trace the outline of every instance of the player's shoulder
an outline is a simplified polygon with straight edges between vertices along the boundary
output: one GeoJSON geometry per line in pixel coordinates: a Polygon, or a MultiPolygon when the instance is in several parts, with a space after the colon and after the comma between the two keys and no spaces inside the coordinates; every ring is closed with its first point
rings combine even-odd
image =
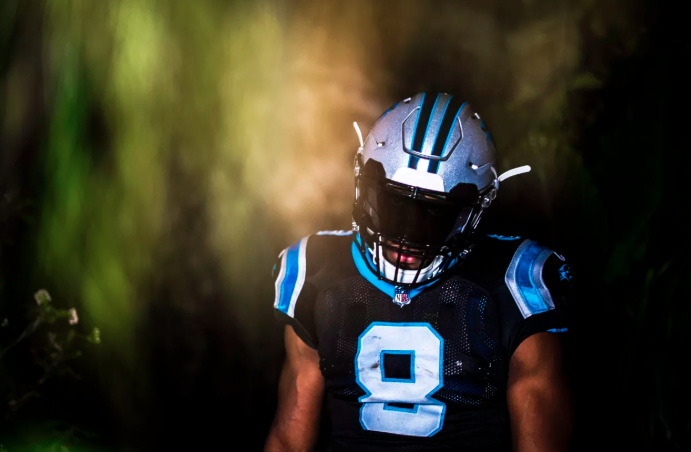
{"type": "Polygon", "coordinates": [[[476,258],[478,264],[490,265],[494,266],[497,270],[506,271],[510,268],[538,265],[553,255],[563,262],[564,258],[549,247],[535,240],[519,236],[502,235],[494,234],[488,234],[477,237],[474,243],[472,253],[476,258]]]}
{"type": "Polygon", "coordinates": [[[305,258],[311,261],[319,261],[327,259],[331,256],[337,256],[344,252],[349,250],[352,242],[353,232],[348,230],[327,230],[325,231],[319,231],[304,237],[287,248],[281,253],[297,252],[301,252],[305,254],[305,258]]]}
{"type": "Polygon", "coordinates": [[[485,274],[490,274],[497,277],[501,277],[517,254],[521,252],[525,249],[526,243],[535,243],[534,241],[518,236],[491,234],[479,235],[474,238],[473,245],[468,259],[468,264],[485,274]]]}
{"type": "Polygon", "coordinates": [[[353,230],[324,230],[316,232],[309,236],[309,240],[312,242],[314,247],[333,249],[341,248],[345,246],[347,247],[352,243],[353,237],[353,230]]]}
{"type": "Polygon", "coordinates": [[[342,230],[332,230],[328,231],[319,231],[302,238],[283,250],[279,255],[280,267],[286,271],[292,270],[304,273],[308,276],[318,272],[333,263],[343,262],[345,256],[349,255],[352,244],[352,231],[342,230]]]}
{"type": "Polygon", "coordinates": [[[522,237],[490,234],[477,237],[471,254],[473,258],[471,262],[493,287],[501,287],[509,292],[524,318],[553,309],[560,304],[571,285],[571,269],[563,256],[538,241],[522,237]]]}

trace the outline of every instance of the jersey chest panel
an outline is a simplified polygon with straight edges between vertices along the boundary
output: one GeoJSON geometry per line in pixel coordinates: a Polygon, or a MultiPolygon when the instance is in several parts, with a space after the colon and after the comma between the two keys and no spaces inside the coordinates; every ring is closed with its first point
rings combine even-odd
{"type": "MultiPolygon", "coordinates": [[[[488,294],[477,286],[459,276],[452,276],[424,290],[412,299],[409,305],[401,307],[393,303],[392,299],[358,275],[343,280],[320,293],[315,308],[316,331],[319,338],[320,365],[329,395],[353,403],[368,393],[357,382],[356,362],[361,336],[373,324],[402,325],[428,325],[441,340],[440,367],[441,387],[432,394],[433,399],[444,403],[449,412],[492,404],[504,397],[506,374],[506,355],[501,348],[501,331],[495,308],[488,294]]],[[[382,380],[387,378],[382,368],[382,380]]]]}

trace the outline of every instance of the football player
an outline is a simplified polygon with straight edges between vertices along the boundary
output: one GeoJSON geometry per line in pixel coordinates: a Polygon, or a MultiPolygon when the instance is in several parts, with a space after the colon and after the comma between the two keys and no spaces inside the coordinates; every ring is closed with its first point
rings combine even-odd
{"type": "Polygon", "coordinates": [[[496,151],[481,117],[457,96],[423,93],[397,103],[379,118],[364,141],[356,124],[361,145],[355,157],[355,198],[352,230],[317,232],[281,252],[275,274],[275,313],[285,324],[286,358],[280,380],[277,412],[264,451],[306,451],[315,448],[324,398],[332,426],[332,451],[550,451],[566,451],[571,426],[569,396],[562,367],[560,334],[567,330],[565,302],[571,277],[563,257],[534,241],[517,237],[473,234],[505,178],[531,170],[526,166],[498,175],[496,151]]]}

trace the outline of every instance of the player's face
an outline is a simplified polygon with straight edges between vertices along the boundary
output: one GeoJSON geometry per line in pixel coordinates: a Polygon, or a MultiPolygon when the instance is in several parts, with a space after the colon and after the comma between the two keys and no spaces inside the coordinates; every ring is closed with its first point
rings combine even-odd
{"type": "Polygon", "coordinates": [[[398,262],[400,254],[400,269],[405,270],[416,270],[420,268],[423,262],[423,258],[415,255],[405,254],[408,248],[399,246],[401,245],[387,240],[383,242],[388,247],[383,247],[383,255],[385,259],[394,265],[398,262]]]}

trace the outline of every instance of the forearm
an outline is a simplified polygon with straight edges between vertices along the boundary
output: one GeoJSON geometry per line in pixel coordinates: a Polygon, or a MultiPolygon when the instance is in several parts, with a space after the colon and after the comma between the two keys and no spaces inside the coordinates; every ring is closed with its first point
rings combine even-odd
{"type": "Polygon", "coordinates": [[[297,444],[289,438],[286,438],[283,432],[274,423],[271,428],[264,447],[264,452],[300,452],[312,450],[313,445],[297,444]]]}
{"type": "Polygon", "coordinates": [[[264,452],[286,452],[298,450],[291,447],[288,441],[281,437],[279,430],[275,428],[275,425],[272,425],[271,429],[267,438],[264,448],[264,452]]]}
{"type": "Polygon", "coordinates": [[[556,394],[548,389],[535,387],[531,390],[526,390],[520,402],[513,401],[511,421],[513,452],[565,452],[569,450],[569,443],[571,432],[571,413],[566,394],[556,394]]]}
{"type": "Polygon", "coordinates": [[[277,418],[272,425],[265,445],[264,452],[305,452],[312,451],[316,445],[317,440],[318,424],[307,426],[298,422],[286,422],[277,418]]]}
{"type": "Polygon", "coordinates": [[[313,450],[318,438],[320,414],[321,392],[316,394],[305,389],[309,387],[311,378],[292,374],[289,369],[285,369],[282,375],[279,392],[281,396],[275,418],[265,445],[265,452],[300,452],[313,450]]]}

